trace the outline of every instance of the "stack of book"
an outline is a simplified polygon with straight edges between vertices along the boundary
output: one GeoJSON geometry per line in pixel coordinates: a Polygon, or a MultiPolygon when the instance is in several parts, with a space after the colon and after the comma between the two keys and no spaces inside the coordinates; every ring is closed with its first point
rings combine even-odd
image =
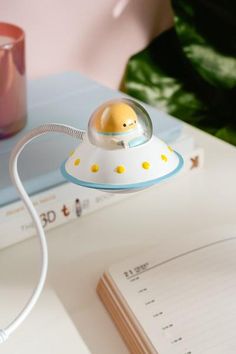
{"type": "MultiPolygon", "coordinates": [[[[28,85],[28,122],[25,128],[17,135],[9,139],[0,142],[0,220],[1,228],[0,249],[35,235],[35,231],[30,218],[11,183],[8,171],[8,164],[11,149],[27,131],[39,125],[51,122],[68,124],[86,130],[91,113],[104,101],[125,96],[120,92],[107,88],[75,72],[71,72],[30,81],[28,85]]],[[[49,134],[35,140],[26,147],[19,160],[19,172],[27,191],[31,195],[35,206],[40,216],[45,230],[75,219],[87,213],[125,198],[125,195],[115,195],[88,189],[66,183],[60,173],[59,168],[61,164],[79,142],[68,137],[56,134],[49,134]]],[[[150,106],[143,104],[150,115],[153,123],[154,133],[183,155],[185,162],[184,172],[193,171],[202,166],[203,160],[203,150],[197,147],[193,137],[183,134],[182,123],[176,119],[150,106]]]]}

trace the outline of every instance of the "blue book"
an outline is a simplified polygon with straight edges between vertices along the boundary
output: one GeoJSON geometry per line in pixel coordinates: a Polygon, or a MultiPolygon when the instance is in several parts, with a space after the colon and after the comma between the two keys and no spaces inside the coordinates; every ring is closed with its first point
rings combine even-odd
{"type": "MultiPolygon", "coordinates": [[[[11,150],[20,138],[29,130],[42,124],[51,122],[68,124],[83,129],[87,130],[88,121],[93,111],[102,103],[107,100],[125,96],[123,93],[106,87],[76,72],[69,72],[61,74],[49,76],[44,78],[28,81],[28,121],[26,126],[20,133],[9,139],[0,141],[0,207],[18,200],[17,193],[11,183],[8,170],[8,164],[11,150]]],[[[66,136],[59,134],[52,133],[36,139],[25,148],[19,159],[19,172],[28,193],[32,195],[64,183],[65,181],[59,170],[62,161],[66,159],[70,151],[78,145],[78,141],[66,136]]],[[[176,119],[152,107],[142,103],[152,118],[154,133],[171,145],[181,133],[182,127],[182,123],[176,119]]]]}

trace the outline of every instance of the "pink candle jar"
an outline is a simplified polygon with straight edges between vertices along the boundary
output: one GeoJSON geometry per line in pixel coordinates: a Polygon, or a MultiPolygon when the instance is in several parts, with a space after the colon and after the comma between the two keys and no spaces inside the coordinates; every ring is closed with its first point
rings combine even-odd
{"type": "Polygon", "coordinates": [[[23,30],[17,26],[5,23],[0,23],[0,139],[4,139],[13,135],[25,126],[27,113],[26,108],[26,86],[25,63],[25,36],[23,30]]]}

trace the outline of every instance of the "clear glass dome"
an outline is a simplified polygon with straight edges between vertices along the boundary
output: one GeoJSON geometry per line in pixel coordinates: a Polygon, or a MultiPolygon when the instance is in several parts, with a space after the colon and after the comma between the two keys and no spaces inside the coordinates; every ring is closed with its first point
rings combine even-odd
{"type": "Polygon", "coordinates": [[[102,104],[92,115],[89,121],[88,128],[88,135],[89,139],[92,144],[105,149],[115,149],[132,148],[143,144],[150,140],[152,136],[152,122],[146,110],[138,103],[129,99],[115,99],[102,104]]]}

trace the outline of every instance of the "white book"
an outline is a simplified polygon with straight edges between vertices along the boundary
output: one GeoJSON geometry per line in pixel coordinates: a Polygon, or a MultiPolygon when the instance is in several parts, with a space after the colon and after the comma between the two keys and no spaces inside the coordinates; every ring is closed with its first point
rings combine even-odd
{"type": "MultiPolygon", "coordinates": [[[[74,220],[82,216],[122,199],[125,198],[125,195],[116,195],[86,188],[70,183],[65,183],[47,191],[39,193],[31,197],[31,198],[41,220],[43,226],[46,231],[63,224],[74,220]]],[[[0,208],[0,223],[1,227],[0,248],[4,248],[13,244],[24,240],[35,235],[35,229],[31,218],[22,201],[19,201],[0,208]]]]}
{"type": "MultiPolygon", "coordinates": [[[[52,229],[65,223],[70,222],[80,217],[117,202],[121,201],[125,198],[129,197],[129,194],[114,194],[86,188],[66,182],[58,186],[32,196],[31,198],[41,219],[45,231],[52,229]]],[[[0,249],[15,244],[35,235],[35,230],[31,219],[27,211],[24,206],[22,201],[17,201],[0,208],[0,224],[1,228],[0,249]]],[[[197,170],[203,166],[204,156],[203,149],[195,147],[193,138],[188,136],[182,135],[172,146],[183,155],[185,161],[185,165],[182,171],[179,175],[197,170]]]]}
{"type": "Polygon", "coordinates": [[[236,354],[236,339],[235,335],[236,321],[236,278],[235,274],[236,266],[236,237],[231,237],[210,242],[206,240],[202,245],[194,249],[185,250],[181,253],[175,253],[173,249],[160,252],[157,248],[145,254],[138,255],[111,266],[100,280],[97,290],[100,297],[111,315],[132,354],[236,354]]]}

